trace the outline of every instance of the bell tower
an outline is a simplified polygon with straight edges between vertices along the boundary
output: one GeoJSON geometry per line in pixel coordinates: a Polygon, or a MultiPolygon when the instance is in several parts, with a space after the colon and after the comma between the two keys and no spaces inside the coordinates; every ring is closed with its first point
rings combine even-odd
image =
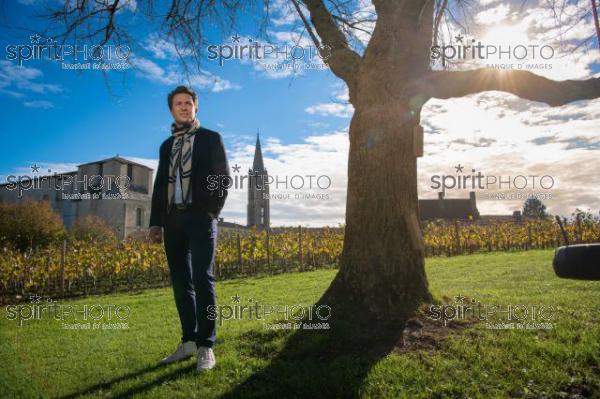
{"type": "Polygon", "coordinates": [[[268,179],[268,173],[264,166],[259,135],[257,131],[257,137],[253,165],[249,170],[248,181],[248,198],[247,221],[248,227],[255,227],[260,230],[265,229],[270,227],[270,205],[268,179]]]}

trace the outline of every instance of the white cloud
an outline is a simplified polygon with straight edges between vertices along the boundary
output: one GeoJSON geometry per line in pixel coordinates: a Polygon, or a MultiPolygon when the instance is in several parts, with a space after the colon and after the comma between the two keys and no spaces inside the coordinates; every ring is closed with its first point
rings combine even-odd
{"type": "Polygon", "coordinates": [[[23,102],[23,105],[30,108],[36,108],[49,109],[54,107],[53,103],[49,101],[43,100],[35,100],[33,101],[27,101],[23,102]]]}
{"type": "Polygon", "coordinates": [[[163,39],[159,37],[155,34],[151,34],[145,41],[144,46],[145,49],[151,52],[154,58],[163,60],[164,59],[175,59],[181,56],[186,56],[191,54],[191,49],[180,48],[178,49],[175,45],[172,40],[170,41],[163,39]]]}
{"type": "MultiPolygon", "coordinates": [[[[153,61],[143,57],[133,57],[130,61],[139,74],[149,80],[166,85],[174,85],[179,84],[187,80],[184,75],[173,66],[166,70],[153,61]]],[[[229,90],[240,89],[240,86],[207,71],[203,70],[199,73],[190,76],[189,81],[190,85],[214,92],[219,92],[229,90]]]]}
{"type": "Polygon", "coordinates": [[[316,128],[328,128],[330,125],[328,123],[313,121],[308,121],[307,123],[309,127],[316,128]]]}
{"type": "MultiPolygon", "coordinates": [[[[440,29],[444,44],[450,43],[451,39],[459,33],[466,35],[464,43],[469,44],[471,39],[482,42],[484,46],[501,46],[504,52],[519,45],[530,46],[551,46],[555,54],[549,59],[543,59],[538,51],[530,51],[522,61],[514,57],[509,58],[505,55],[500,59],[497,55],[481,60],[452,60],[449,64],[451,69],[469,69],[489,66],[495,64],[512,65],[511,69],[518,69],[519,65],[539,75],[558,80],[588,78],[594,76],[593,67],[594,63],[598,63],[597,50],[594,46],[594,41],[581,45],[583,41],[595,37],[594,26],[588,3],[583,2],[555,5],[557,9],[552,9],[551,1],[527,1],[527,7],[518,6],[518,13],[515,8],[510,9],[507,3],[495,4],[490,8],[485,8],[492,2],[484,2],[483,6],[473,10],[482,12],[475,14],[475,19],[481,23],[468,23],[468,33],[464,33],[463,29],[451,21],[440,29]]],[[[437,62],[435,68],[442,67],[437,62]]]]}
{"type": "MultiPolygon", "coordinates": [[[[438,190],[431,188],[431,175],[457,175],[453,165],[460,163],[470,172],[472,167],[485,175],[509,177],[518,175],[531,176],[551,175],[557,183],[551,191],[536,188],[535,193],[552,193],[552,199],[542,200],[547,206],[550,213],[568,215],[577,207],[598,211],[599,206],[600,182],[593,171],[600,169],[600,142],[597,132],[597,127],[600,120],[600,100],[576,102],[562,107],[552,108],[540,103],[523,100],[505,93],[491,92],[458,99],[429,101],[423,109],[421,123],[425,129],[425,156],[419,159],[419,196],[433,198],[438,190]]],[[[505,184],[504,188],[495,187],[489,190],[477,191],[478,208],[482,214],[509,214],[522,208],[524,199],[501,200],[488,198],[489,194],[510,192],[516,194],[522,192],[514,188],[508,189],[505,184]]],[[[468,190],[451,190],[449,197],[468,197],[468,190]]]]}
{"type": "Polygon", "coordinates": [[[59,93],[63,91],[62,85],[39,82],[38,80],[42,78],[43,74],[41,70],[35,68],[24,66],[19,66],[8,61],[4,60],[0,60],[0,89],[8,94],[20,91],[42,94],[48,94],[59,93]]]}
{"type": "MultiPolygon", "coordinates": [[[[277,26],[291,25],[299,22],[300,19],[295,9],[291,5],[289,1],[285,0],[272,0],[266,4],[268,4],[268,10],[270,18],[270,22],[277,26]]],[[[304,5],[300,4],[302,10],[304,15],[308,15],[307,11],[304,5]]],[[[266,5],[265,10],[266,12],[266,5]]]]}
{"type": "Polygon", "coordinates": [[[510,6],[506,4],[501,4],[497,6],[480,12],[475,15],[475,21],[480,24],[490,24],[497,23],[501,22],[506,19],[507,15],[510,10],[510,6]]]}
{"type": "Polygon", "coordinates": [[[336,83],[334,86],[334,100],[330,103],[321,103],[305,108],[305,112],[312,115],[333,116],[344,118],[349,117],[354,113],[354,106],[349,101],[349,92],[346,84],[340,84],[336,83]]]}
{"type": "Polygon", "coordinates": [[[305,112],[314,115],[332,116],[341,117],[347,117],[351,116],[354,110],[353,106],[351,104],[331,103],[321,103],[305,108],[305,112]]]}
{"type": "Polygon", "coordinates": [[[203,71],[202,74],[196,74],[191,77],[190,82],[193,86],[197,86],[203,88],[209,88],[213,92],[219,92],[229,90],[236,90],[241,88],[240,86],[218,76],[210,73],[206,71],[203,71]]]}
{"type": "Polygon", "coordinates": [[[348,102],[349,100],[349,90],[347,85],[346,84],[342,84],[337,91],[334,97],[338,100],[348,102]]]}
{"type": "Polygon", "coordinates": [[[23,98],[24,96],[24,94],[20,92],[12,91],[13,90],[0,89],[0,93],[2,93],[14,98],[23,98]]]}

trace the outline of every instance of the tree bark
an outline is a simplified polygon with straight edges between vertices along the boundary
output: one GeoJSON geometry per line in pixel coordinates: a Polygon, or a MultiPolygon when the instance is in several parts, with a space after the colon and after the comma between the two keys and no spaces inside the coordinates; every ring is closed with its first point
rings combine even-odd
{"type": "MultiPolygon", "coordinates": [[[[401,90],[408,82],[420,78],[429,71],[429,48],[431,41],[433,18],[433,2],[405,1],[386,1],[375,4],[379,14],[378,21],[370,41],[348,85],[350,100],[355,109],[349,132],[350,147],[349,152],[345,236],[339,272],[319,303],[331,306],[334,318],[337,310],[346,317],[345,309],[350,309],[352,318],[376,319],[388,322],[404,321],[411,317],[420,303],[431,300],[424,268],[424,258],[418,222],[417,163],[413,147],[413,131],[420,121],[420,112],[423,102],[417,93],[401,90]]],[[[314,24],[321,37],[327,36],[327,31],[314,24]]],[[[330,65],[333,70],[338,66],[330,65]]]]}
{"type": "Polygon", "coordinates": [[[413,153],[413,128],[417,118],[406,119],[402,116],[411,111],[407,105],[393,104],[386,107],[356,109],[350,128],[350,147],[348,169],[348,184],[346,214],[346,230],[339,272],[332,285],[332,291],[321,302],[333,301],[334,307],[346,302],[358,311],[369,313],[361,315],[389,321],[408,319],[421,302],[431,300],[425,273],[423,251],[415,245],[409,219],[418,215],[416,158],[413,153]]]}

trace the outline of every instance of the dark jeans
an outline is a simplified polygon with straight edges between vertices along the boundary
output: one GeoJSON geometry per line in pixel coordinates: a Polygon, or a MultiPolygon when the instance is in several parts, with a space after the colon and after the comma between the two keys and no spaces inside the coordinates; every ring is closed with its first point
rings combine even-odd
{"type": "Polygon", "coordinates": [[[216,336],[216,322],[208,318],[207,306],[216,305],[216,299],[213,269],[216,250],[217,234],[217,219],[212,218],[207,215],[190,210],[181,210],[173,208],[167,218],[164,228],[164,244],[169,267],[176,305],[181,323],[183,341],[194,341],[200,346],[213,347],[216,336]]]}

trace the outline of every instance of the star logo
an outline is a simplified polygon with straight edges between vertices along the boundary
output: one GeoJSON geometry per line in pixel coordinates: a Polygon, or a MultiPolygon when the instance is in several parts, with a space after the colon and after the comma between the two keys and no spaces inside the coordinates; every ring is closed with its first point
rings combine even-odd
{"type": "Polygon", "coordinates": [[[240,169],[240,166],[237,164],[235,164],[232,168],[234,172],[239,173],[240,169]]]}
{"type": "Polygon", "coordinates": [[[232,296],[231,298],[233,303],[240,303],[241,299],[241,297],[240,296],[236,294],[237,295],[232,296]]]}
{"type": "Polygon", "coordinates": [[[236,34],[232,36],[232,42],[235,43],[239,43],[240,41],[240,37],[236,32],[236,34]]]}
{"type": "Polygon", "coordinates": [[[462,173],[464,168],[464,166],[463,166],[459,163],[455,168],[457,173],[462,173]]]}
{"type": "Polygon", "coordinates": [[[30,36],[30,40],[32,44],[38,44],[41,38],[41,36],[36,33],[37,34],[31,35],[30,36]]]}
{"type": "Polygon", "coordinates": [[[31,294],[33,295],[29,295],[30,303],[40,303],[40,301],[42,297],[40,295],[36,294],[31,294]]]}
{"type": "Polygon", "coordinates": [[[464,35],[463,37],[460,33],[459,35],[455,36],[456,41],[460,43],[464,43],[463,42],[464,35]]]}
{"type": "Polygon", "coordinates": [[[458,304],[459,301],[459,303],[463,303],[463,301],[467,298],[461,295],[463,294],[458,294],[460,295],[455,296],[455,300],[458,304]]]}
{"type": "Polygon", "coordinates": [[[32,173],[36,173],[39,172],[39,168],[41,167],[36,164],[33,165],[31,165],[32,173]]]}

